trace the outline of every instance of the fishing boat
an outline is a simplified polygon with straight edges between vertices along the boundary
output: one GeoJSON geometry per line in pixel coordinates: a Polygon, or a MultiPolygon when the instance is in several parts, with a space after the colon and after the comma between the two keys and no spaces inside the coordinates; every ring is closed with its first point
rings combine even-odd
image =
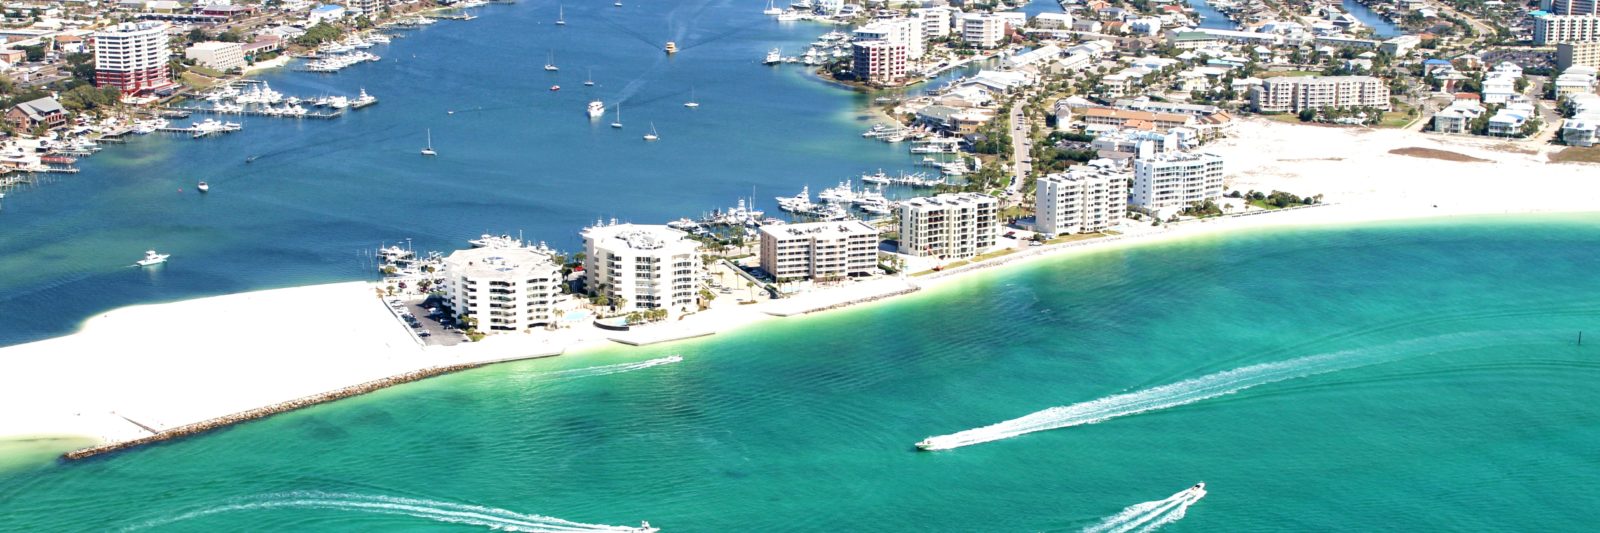
{"type": "Polygon", "coordinates": [[[555,72],[560,70],[556,65],[553,56],[553,51],[551,51],[548,57],[547,63],[544,67],[544,71],[555,72]]]}
{"type": "Polygon", "coordinates": [[[205,181],[199,181],[197,185],[197,190],[201,193],[207,193],[209,190],[209,184],[205,181]]]}
{"type": "Polygon", "coordinates": [[[691,87],[691,98],[684,105],[685,107],[690,108],[698,108],[700,105],[695,97],[694,89],[695,88],[691,87]]]}
{"type": "Polygon", "coordinates": [[[554,24],[564,26],[566,23],[564,19],[564,9],[562,6],[558,6],[558,19],[554,24]]]}
{"type": "Polygon", "coordinates": [[[170,256],[170,254],[161,254],[153,250],[147,250],[144,258],[136,262],[136,266],[150,266],[165,263],[170,256]]]}
{"type": "Polygon", "coordinates": [[[654,126],[652,121],[651,126],[651,132],[643,136],[644,141],[655,141],[659,139],[659,137],[654,126]]]}
{"type": "Polygon", "coordinates": [[[421,155],[426,156],[433,156],[438,155],[434,149],[431,145],[431,128],[427,132],[427,143],[426,147],[421,150],[421,155]]]}
{"type": "Polygon", "coordinates": [[[668,41],[664,47],[664,52],[669,55],[674,54],[679,51],[674,41],[668,41]]]}
{"type": "Polygon", "coordinates": [[[619,129],[623,127],[623,124],[620,119],[620,102],[617,106],[616,117],[615,121],[609,125],[613,128],[619,129]]]}
{"type": "Polygon", "coordinates": [[[587,115],[591,118],[598,118],[603,116],[604,106],[603,102],[600,100],[592,100],[587,107],[587,115]]]}

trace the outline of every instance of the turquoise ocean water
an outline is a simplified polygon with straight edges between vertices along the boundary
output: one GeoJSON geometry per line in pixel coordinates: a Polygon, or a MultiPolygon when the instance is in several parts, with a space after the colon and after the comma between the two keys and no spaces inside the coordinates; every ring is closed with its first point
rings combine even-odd
{"type": "Polygon", "coordinates": [[[77,463],[17,464],[0,473],[0,523],[28,531],[158,527],[175,530],[440,528],[448,521],[527,528],[533,514],[597,524],[651,523],[686,531],[773,530],[1064,531],[1090,526],[1135,504],[1160,500],[1200,480],[1211,492],[1168,526],[1171,531],[1344,530],[1581,530],[1593,523],[1588,496],[1596,484],[1600,346],[1575,344],[1579,329],[1599,330],[1600,217],[1504,218],[1228,234],[1189,242],[1108,251],[996,271],[921,295],[807,318],[772,321],[727,335],[644,349],[613,349],[549,360],[505,364],[420,382],[169,443],[77,463]],[[1194,403],[939,452],[913,452],[917,440],[1127,392],[1158,402],[1265,379],[1279,379],[1194,403]],[[681,363],[642,364],[676,353],[681,363]]]}
{"type": "MultiPolygon", "coordinates": [[[[1234,233],[1003,268],[919,295],[665,346],[604,350],[462,372],[168,443],[70,464],[46,459],[61,443],[9,447],[0,462],[0,530],[217,530],[538,529],[549,517],[594,524],[652,523],[676,531],[1068,531],[1105,523],[1116,529],[1166,524],[1171,531],[1348,530],[1581,530],[1590,527],[1600,436],[1600,347],[1575,345],[1579,330],[1600,331],[1600,216],[1508,217],[1234,233]],[[912,451],[916,441],[1031,415],[1041,428],[1072,422],[1045,409],[1099,400],[1109,420],[930,453],[912,451]],[[1211,494],[1190,506],[1150,505],[1201,480],[1211,494]]],[[[489,7],[477,22],[437,24],[378,52],[387,60],[326,78],[286,72],[268,78],[290,93],[369,88],[384,103],[333,123],[250,120],[244,133],[211,141],[147,138],[90,158],[82,174],[8,197],[0,220],[0,345],[58,334],[99,310],[123,305],[364,276],[354,250],[412,236],[419,248],[446,248],[482,231],[523,229],[559,244],[596,215],[657,222],[722,205],[756,187],[758,201],[907,159],[900,150],[856,139],[864,98],[816,83],[793,69],[762,69],[753,63],[770,47],[808,42],[822,27],[773,25],[733,4],[567,5],[570,34],[552,34],[550,4],[489,7]],[[591,62],[608,103],[625,96],[626,135],[590,127],[582,115],[582,67],[591,62]],[[151,245],[179,254],[163,271],[140,272],[121,267],[151,245]],[[540,64],[555,45],[564,90],[552,96],[540,64]],[[439,160],[416,159],[422,128],[433,128],[439,160]],[[670,36],[687,50],[667,60],[646,42],[670,36]],[[204,177],[216,186],[208,199],[175,192],[204,177]],[[691,81],[704,107],[690,115],[679,102],[691,81]],[[651,119],[663,133],[661,144],[636,142],[651,119]]]]}

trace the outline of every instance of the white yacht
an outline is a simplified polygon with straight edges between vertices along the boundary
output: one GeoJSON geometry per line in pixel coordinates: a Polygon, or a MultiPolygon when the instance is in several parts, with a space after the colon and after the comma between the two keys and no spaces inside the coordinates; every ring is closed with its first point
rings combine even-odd
{"type": "Polygon", "coordinates": [[[150,266],[165,263],[170,256],[170,254],[161,254],[153,250],[147,250],[144,258],[136,262],[136,266],[150,266]]]}
{"type": "Polygon", "coordinates": [[[377,98],[370,95],[362,88],[359,93],[357,98],[356,98],[348,103],[354,107],[364,107],[373,104],[377,102],[377,98]]]}
{"type": "Polygon", "coordinates": [[[817,195],[822,201],[833,203],[854,203],[858,196],[849,180],[841,182],[835,187],[825,189],[817,195]]]}
{"type": "Polygon", "coordinates": [[[651,126],[651,132],[643,136],[644,141],[655,141],[659,139],[659,137],[654,126],[652,121],[651,126]]]}
{"type": "Polygon", "coordinates": [[[767,54],[763,62],[765,65],[776,65],[782,61],[781,50],[780,48],[772,48],[767,54]]]}
{"type": "Polygon", "coordinates": [[[598,118],[603,116],[604,106],[603,102],[600,100],[594,100],[589,102],[587,108],[587,115],[591,118],[598,118]]]}
{"type": "Polygon", "coordinates": [[[199,181],[197,185],[197,190],[202,193],[207,193],[209,190],[209,184],[205,181],[199,181]]]}

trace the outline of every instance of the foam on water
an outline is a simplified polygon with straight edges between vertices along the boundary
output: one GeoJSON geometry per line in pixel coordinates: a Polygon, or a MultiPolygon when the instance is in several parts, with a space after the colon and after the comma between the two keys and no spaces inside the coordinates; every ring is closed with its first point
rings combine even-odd
{"type": "Polygon", "coordinates": [[[1161,500],[1140,503],[1126,508],[1122,511],[1084,529],[1083,533],[1124,533],[1134,531],[1147,532],[1156,530],[1183,518],[1188,508],[1208,493],[1203,489],[1189,488],[1161,500]]]}
{"type": "Polygon", "coordinates": [[[588,377],[601,376],[634,371],[683,361],[682,355],[671,355],[663,357],[637,362],[616,364],[548,372],[538,375],[561,379],[574,379],[588,377]]]}
{"type": "Polygon", "coordinates": [[[223,505],[184,513],[176,516],[151,520],[123,529],[129,531],[160,527],[209,515],[250,510],[287,508],[308,509],[326,509],[407,516],[439,522],[481,526],[498,530],[526,532],[580,532],[641,531],[636,527],[589,524],[489,507],[423,499],[348,493],[333,493],[314,491],[297,491],[242,499],[223,505]]]}
{"type": "Polygon", "coordinates": [[[1065,406],[1054,407],[1002,422],[946,435],[930,437],[916,445],[925,450],[945,450],[1000,440],[1035,432],[1097,423],[1114,418],[1185,405],[1231,394],[1257,386],[1396,360],[1408,356],[1483,345],[1487,339],[1504,340],[1505,334],[1501,333],[1494,337],[1472,334],[1452,335],[1416,339],[1375,347],[1357,349],[1246,366],[1128,393],[1123,393],[1065,406]]]}

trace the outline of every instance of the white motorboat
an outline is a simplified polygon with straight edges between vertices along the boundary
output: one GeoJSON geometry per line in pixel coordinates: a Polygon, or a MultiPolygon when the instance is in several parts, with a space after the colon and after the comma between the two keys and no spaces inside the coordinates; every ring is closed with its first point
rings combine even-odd
{"type": "Polygon", "coordinates": [[[765,65],[774,65],[778,64],[782,61],[781,50],[780,48],[772,48],[767,54],[763,62],[765,65]]]}
{"type": "Polygon", "coordinates": [[[197,185],[198,192],[205,193],[209,191],[209,184],[205,181],[199,181],[197,185]]]}
{"type": "Polygon", "coordinates": [[[587,115],[591,118],[598,118],[603,116],[604,106],[603,102],[600,100],[595,100],[588,103],[587,110],[587,115]]]}
{"type": "Polygon", "coordinates": [[[920,451],[930,451],[934,449],[935,444],[932,437],[929,437],[915,444],[915,447],[920,451]]]}
{"type": "Polygon", "coordinates": [[[438,154],[434,149],[431,144],[431,128],[427,132],[427,143],[426,147],[421,150],[421,155],[426,156],[434,156],[438,154]]]}
{"type": "Polygon", "coordinates": [[[170,254],[161,254],[153,250],[147,250],[144,258],[136,262],[136,266],[150,266],[165,263],[170,256],[170,254]]]}

